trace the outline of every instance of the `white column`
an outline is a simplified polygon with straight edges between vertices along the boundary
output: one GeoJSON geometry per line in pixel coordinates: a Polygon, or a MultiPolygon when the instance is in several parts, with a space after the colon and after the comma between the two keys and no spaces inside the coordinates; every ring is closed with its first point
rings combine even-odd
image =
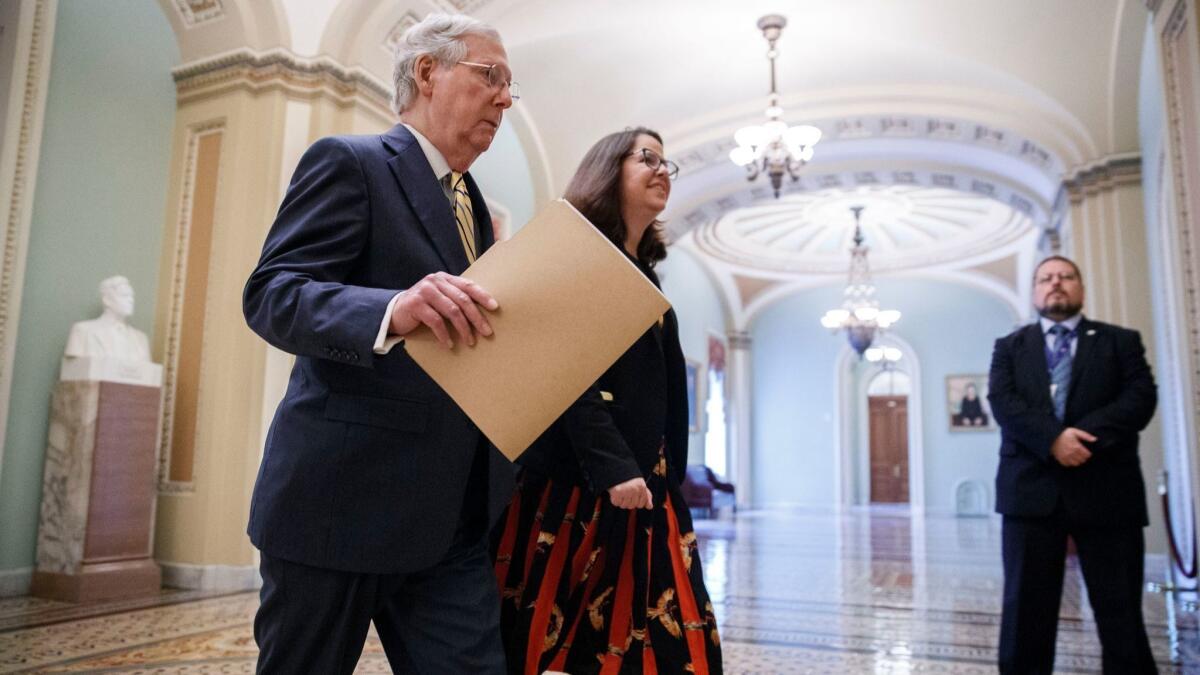
{"type": "Polygon", "coordinates": [[[731,454],[732,480],[736,487],[736,498],[738,507],[749,507],[752,503],[752,417],[751,382],[751,335],[745,331],[731,331],[728,335],[729,352],[727,364],[729,415],[728,419],[731,454]]]}
{"type": "Polygon", "coordinates": [[[8,87],[0,95],[0,132],[5,140],[0,145],[0,314],[0,468],[3,463],[3,450],[21,303],[29,229],[31,221],[52,52],[57,0],[38,0],[0,5],[0,25],[5,27],[5,42],[14,45],[12,49],[0,49],[0,84],[8,87]]]}
{"type": "MultiPolygon", "coordinates": [[[[1152,303],[1162,299],[1155,298],[1151,286],[1150,265],[1141,170],[1141,157],[1137,155],[1121,155],[1104,158],[1076,171],[1064,182],[1071,204],[1071,234],[1075,249],[1070,253],[1081,269],[1086,290],[1084,313],[1090,318],[1113,323],[1140,331],[1149,362],[1155,363],[1157,342],[1152,303]]],[[[1151,525],[1146,531],[1147,550],[1154,552],[1166,550],[1165,531],[1158,499],[1154,491],[1155,480],[1164,463],[1162,415],[1157,415],[1141,434],[1140,450],[1141,464],[1147,487],[1147,503],[1151,525]]]]}

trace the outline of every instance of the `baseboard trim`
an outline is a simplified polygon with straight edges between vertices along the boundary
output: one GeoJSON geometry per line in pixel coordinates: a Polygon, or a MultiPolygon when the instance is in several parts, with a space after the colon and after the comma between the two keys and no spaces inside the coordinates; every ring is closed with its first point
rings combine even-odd
{"type": "Polygon", "coordinates": [[[0,598],[14,597],[28,595],[32,586],[33,566],[8,570],[0,570],[0,598]]]}
{"type": "Polygon", "coordinates": [[[247,591],[260,589],[262,583],[257,566],[203,565],[164,562],[160,561],[164,586],[190,590],[221,591],[247,591]]]}

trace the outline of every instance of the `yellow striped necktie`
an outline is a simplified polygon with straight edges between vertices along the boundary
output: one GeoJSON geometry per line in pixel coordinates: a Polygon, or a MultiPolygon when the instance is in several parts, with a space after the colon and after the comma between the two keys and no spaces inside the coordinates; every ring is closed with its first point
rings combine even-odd
{"type": "Polygon", "coordinates": [[[450,183],[453,193],[455,218],[458,230],[469,265],[477,259],[475,235],[475,223],[470,199],[464,179],[463,174],[452,171],[450,175],[450,183]]]}

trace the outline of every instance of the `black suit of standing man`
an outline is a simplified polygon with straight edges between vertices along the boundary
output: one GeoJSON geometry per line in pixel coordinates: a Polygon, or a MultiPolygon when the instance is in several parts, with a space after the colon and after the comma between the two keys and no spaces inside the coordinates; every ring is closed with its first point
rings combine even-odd
{"type": "Polygon", "coordinates": [[[996,341],[991,367],[988,398],[1003,435],[996,483],[997,511],[1003,515],[1002,546],[1005,578],[999,660],[1001,673],[1048,674],[1052,673],[1067,537],[1074,539],[1102,645],[1103,673],[1127,675],[1156,672],[1142,617],[1144,546],[1142,530],[1147,524],[1144,488],[1138,457],[1138,433],[1149,423],[1157,403],[1155,386],[1138,332],[1081,317],[1085,289],[1077,266],[1065,257],[1051,256],[1035,268],[1033,302],[1042,319],[996,341]]]}
{"type": "Polygon", "coordinates": [[[493,240],[486,205],[466,170],[489,145],[514,94],[506,54],[496,31],[467,16],[432,15],[409,30],[396,48],[396,107],[403,123],[383,134],[319,139],[302,157],[245,291],[244,310],[249,325],[268,342],[297,356],[288,387],[272,424],[250,507],[249,535],[261,552],[262,592],[253,632],[260,647],[259,673],[352,673],[373,621],[393,671],[408,673],[506,673],[499,631],[499,597],[485,546],[485,534],[512,494],[512,468],[444,392],[406,354],[400,338],[425,324],[447,348],[453,340],[467,346],[492,333],[485,314],[499,305],[484,289],[458,276],[493,240]]]}

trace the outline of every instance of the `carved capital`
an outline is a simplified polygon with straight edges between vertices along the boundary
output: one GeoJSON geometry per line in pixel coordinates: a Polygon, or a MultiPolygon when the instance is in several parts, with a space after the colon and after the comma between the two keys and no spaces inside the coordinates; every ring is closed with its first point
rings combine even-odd
{"type": "Polygon", "coordinates": [[[749,351],[752,345],[752,337],[748,331],[730,331],[727,335],[728,343],[731,349],[749,351]]]}
{"type": "Polygon", "coordinates": [[[1142,178],[1141,155],[1134,153],[1109,157],[1077,169],[1064,180],[1063,185],[1072,204],[1078,204],[1086,197],[1121,186],[1139,184],[1142,178]]]}
{"type": "Polygon", "coordinates": [[[292,96],[307,98],[331,98],[341,105],[365,105],[387,120],[394,120],[395,116],[390,107],[391,88],[361,67],[347,68],[329,57],[303,58],[281,48],[260,52],[247,48],[239,49],[175,68],[172,73],[176,84],[178,101],[182,103],[240,88],[255,91],[283,90],[292,96]]]}

